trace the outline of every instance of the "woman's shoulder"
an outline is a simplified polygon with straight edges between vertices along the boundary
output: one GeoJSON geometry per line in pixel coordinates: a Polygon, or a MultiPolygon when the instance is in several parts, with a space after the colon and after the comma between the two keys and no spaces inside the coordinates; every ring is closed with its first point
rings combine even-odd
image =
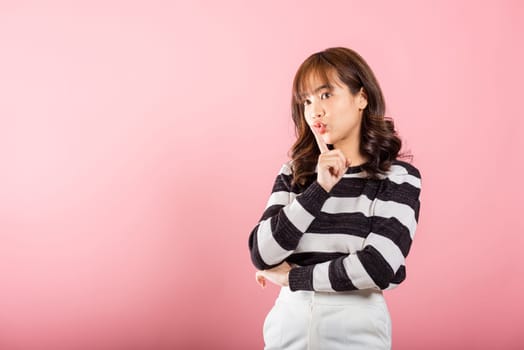
{"type": "Polygon", "coordinates": [[[288,160],[281,165],[279,172],[279,174],[285,175],[289,176],[292,175],[292,171],[293,162],[292,160],[288,160]]]}
{"type": "Polygon", "coordinates": [[[292,175],[296,169],[295,170],[296,161],[292,159],[289,159],[281,163],[280,173],[286,175],[292,175]]]}
{"type": "Polygon", "coordinates": [[[402,160],[396,159],[392,163],[390,169],[386,173],[386,177],[401,177],[412,176],[421,179],[421,174],[418,168],[411,163],[402,160]]]}

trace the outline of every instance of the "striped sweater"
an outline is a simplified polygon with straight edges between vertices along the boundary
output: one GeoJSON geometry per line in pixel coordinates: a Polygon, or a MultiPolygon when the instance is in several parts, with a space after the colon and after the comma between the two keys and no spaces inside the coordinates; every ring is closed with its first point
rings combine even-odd
{"type": "Polygon", "coordinates": [[[421,179],[419,171],[412,165],[396,159],[388,172],[378,180],[368,179],[360,166],[349,167],[343,177],[328,193],[315,180],[303,191],[291,187],[291,162],[285,163],[276,178],[271,195],[261,218],[249,236],[249,246],[253,263],[260,270],[274,267],[285,261],[294,266],[289,273],[289,285],[291,290],[309,290],[329,292],[372,288],[384,290],[395,287],[406,278],[405,262],[415,233],[419,215],[421,179]]]}

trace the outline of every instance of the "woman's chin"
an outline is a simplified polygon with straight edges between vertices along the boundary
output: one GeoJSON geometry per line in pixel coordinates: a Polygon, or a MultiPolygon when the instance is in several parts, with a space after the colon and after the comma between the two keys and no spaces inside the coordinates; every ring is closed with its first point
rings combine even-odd
{"type": "Polygon", "coordinates": [[[331,145],[334,143],[332,139],[329,135],[325,134],[324,133],[323,137],[322,137],[325,143],[331,145]]]}

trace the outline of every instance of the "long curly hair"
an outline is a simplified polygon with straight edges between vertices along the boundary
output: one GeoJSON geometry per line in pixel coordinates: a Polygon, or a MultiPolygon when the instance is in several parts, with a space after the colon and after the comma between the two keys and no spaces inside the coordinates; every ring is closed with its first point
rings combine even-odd
{"type": "Polygon", "coordinates": [[[378,82],[371,69],[362,57],[351,49],[340,47],[335,47],[313,54],[304,61],[298,69],[293,82],[291,108],[297,139],[290,150],[289,155],[292,160],[293,179],[291,184],[306,188],[316,177],[315,169],[320,152],[318,148],[313,134],[304,117],[304,110],[303,97],[310,89],[309,82],[312,75],[316,76],[326,84],[330,84],[330,77],[334,72],[341,81],[348,86],[350,91],[354,96],[362,87],[367,98],[367,105],[363,112],[361,124],[360,145],[360,152],[367,157],[368,161],[361,166],[369,178],[375,179],[379,178],[379,174],[384,174],[389,170],[392,163],[397,157],[409,157],[409,154],[399,154],[402,143],[395,130],[393,120],[385,117],[385,100],[378,82]]]}

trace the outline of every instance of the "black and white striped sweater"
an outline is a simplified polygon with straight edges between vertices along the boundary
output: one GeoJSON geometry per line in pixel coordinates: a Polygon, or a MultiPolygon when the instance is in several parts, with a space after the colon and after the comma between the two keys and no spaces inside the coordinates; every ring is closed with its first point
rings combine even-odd
{"type": "Polygon", "coordinates": [[[315,181],[300,193],[291,187],[291,161],[283,165],[275,181],[272,192],[261,219],[249,236],[249,246],[253,263],[259,269],[269,269],[285,261],[296,266],[289,273],[290,290],[309,290],[329,292],[371,288],[380,289],[393,289],[406,278],[405,259],[409,251],[415,232],[419,216],[421,179],[419,171],[412,165],[396,159],[388,172],[378,180],[366,179],[365,173],[360,166],[349,167],[343,177],[328,193],[315,181]]]}

